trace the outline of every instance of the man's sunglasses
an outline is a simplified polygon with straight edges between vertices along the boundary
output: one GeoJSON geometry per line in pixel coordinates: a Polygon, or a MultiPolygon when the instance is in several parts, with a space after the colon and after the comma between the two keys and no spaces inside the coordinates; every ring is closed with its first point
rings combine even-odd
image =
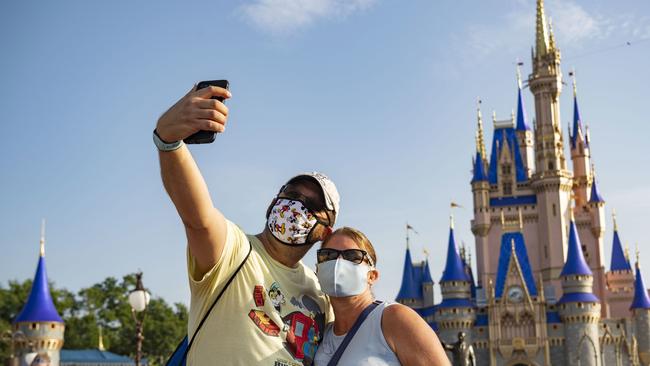
{"type": "Polygon", "coordinates": [[[336,260],[339,256],[346,260],[350,261],[356,264],[361,264],[366,258],[370,266],[374,266],[372,259],[365,250],[357,249],[352,249],[340,250],[329,248],[323,248],[318,250],[317,251],[317,262],[321,263],[332,260],[336,260]]]}

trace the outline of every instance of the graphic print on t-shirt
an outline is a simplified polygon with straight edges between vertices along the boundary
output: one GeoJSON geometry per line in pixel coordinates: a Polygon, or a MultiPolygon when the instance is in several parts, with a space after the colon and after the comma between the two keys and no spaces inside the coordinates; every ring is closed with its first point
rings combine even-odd
{"type": "Polygon", "coordinates": [[[285,348],[296,361],[301,361],[303,365],[311,365],[321,338],[325,320],[325,315],[319,307],[317,302],[309,296],[301,295],[292,297],[289,306],[278,282],[273,282],[268,291],[268,297],[273,308],[281,317],[283,324],[277,324],[270,315],[265,312],[264,308],[267,293],[262,285],[255,285],[253,293],[253,300],[258,309],[251,309],[248,315],[258,329],[268,336],[274,337],[280,336],[281,330],[286,334],[283,344],[285,348]]]}

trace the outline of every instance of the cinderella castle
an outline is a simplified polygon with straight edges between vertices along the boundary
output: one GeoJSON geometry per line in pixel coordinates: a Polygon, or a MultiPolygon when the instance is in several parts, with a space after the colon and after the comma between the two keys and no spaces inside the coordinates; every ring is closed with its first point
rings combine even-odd
{"type": "Polygon", "coordinates": [[[402,284],[396,300],[413,308],[436,330],[441,340],[449,344],[457,342],[460,331],[464,332],[466,341],[473,346],[476,365],[572,365],[595,366],[650,365],[650,301],[637,260],[633,270],[628,253],[621,243],[615,217],[609,269],[604,264],[605,201],[598,188],[594,167],[591,161],[590,138],[579,112],[574,78],[573,91],[573,121],[566,136],[562,134],[559,99],[563,84],[559,49],[546,19],[543,0],[537,0],[535,44],[532,51],[532,72],[528,78],[528,86],[535,100],[535,118],[532,125],[527,120],[523,103],[521,80],[518,76],[517,113],[507,120],[498,120],[493,115],[494,131],[489,157],[485,147],[480,109],[477,118],[476,151],[471,182],[474,216],[470,226],[475,237],[477,264],[475,277],[467,254],[455,244],[453,222],[450,227],[445,269],[439,282],[443,301],[435,304],[433,293],[434,284],[427,261],[413,264],[407,244],[402,284]],[[572,170],[567,167],[566,145],[570,154],[572,170]]]}

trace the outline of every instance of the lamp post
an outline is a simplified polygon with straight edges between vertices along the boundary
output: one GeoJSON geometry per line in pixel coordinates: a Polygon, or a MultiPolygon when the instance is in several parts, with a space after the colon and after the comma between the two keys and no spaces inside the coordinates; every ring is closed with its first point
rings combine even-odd
{"type": "Polygon", "coordinates": [[[138,272],[136,275],[136,288],[130,292],[128,299],[132,310],[132,314],[136,325],[136,348],[135,365],[140,366],[140,362],[142,357],[142,342],[144,338],[143,333],[143,325],[146,314],[146,309],[150,299],[150,295],[144,288],[142,282],[142,272],[138,272]],[[143,314],[140,316],[137,314],[143,314]]]}

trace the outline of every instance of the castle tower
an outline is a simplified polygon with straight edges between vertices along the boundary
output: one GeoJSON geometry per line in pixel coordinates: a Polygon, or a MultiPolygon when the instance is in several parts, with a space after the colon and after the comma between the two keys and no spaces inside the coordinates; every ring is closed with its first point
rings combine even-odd
{"type": "Polygon", "coordinates": [[[610,309],[610,317],[615,318],[623,318],[629,316],[629,310],[628,305],[632,300],[634,293],[634,274],[628,256],[627,251],[624,251],[620,238],[615,213],[612,213],[614,230],[610,270],[605,274],[607,289],[607,299],[610,309]]]}
{"type": "Polygon", "coordinates": [[[633,320],[635,328],[635,332],[640,360],[642,365],[650,365],[650,299],[641,274],[639,264],[638,255],[637,253],[636,272],[636,276],[634,288],[634,297],[630,309],[633,315],[633,320]]]}
{"type": "Polygon", "coordinates": [[[36,271],[29,297],[22,310],[13,322],[13,332],[12,336],[16,366],[29,366],[29,362],[37,355],[49,357],[51,366],[60,366],[60,351],[63,345],[65,326],[54,305],[49,289],[45,260],[45,249],[44,228],[43,224],[40,243],[40,253],[36,271]]]}
{"type": "Polygon", "coordinates": [[[408,230],[413,228],[407,225],[407,230],[406,239],[407,245],[403,272],[402,283],[395,301],[408,306],[414,309],[422,309],[434,306],[434,282],[431,276],[427,258],[426,260],[416,264],[412,263],[409,241],[408,230]]]}
{"type": "Polygon", "coordinates": [[[501,224],[503,232],[498,259],[499,263],[494,294],[490,293],[487,310],[489,319],[489,335],[492,346],[492,364],[502,365],[519,363],[524,364],[550,364],[546,327],[546,310],[543,295],[537,287],[528,257],[526,245],[523,233],[523,222],[521,210],[517,220],[506,220],[503,215],[501,224]]]}
{"type": "Polygon", "coordinates": [[[564,264],[567,245],[567,235],[566,231],[570,197],[573,186],[571,172],[567,170],[560,124],[559,98],[562,88],[562,74],[560,68],[560,52],[555,43],[552,31],[548,29],[544,8],[543,0],[537,0],[536,41],[532,56],[533,71],[529,78],[529,87],[534,96],[535,104],[535,146],[536,158],[535,165],[536,171],[531,185],[536,195],[539,220],[538,227],[538,241],[537,245],[539,262],[539,268],[546,283],[552,283],[557,289],[559,285],[558,278],[564,264]]]}
{"type": "Polygon", "coordinates": [[[518,88],[517,93],[517,109],[515,129],[522,157],[523,164],[525,168],[527,178],[530,178],[535,167],[535,159],[533,147],[533,135],[527,120],[522,95],[522,84],[519,66],[517,64],[517,84],[518,88]]]}
{"type": "Polygon", "coordinates": [[[589,191],[592,179],[591,170],[591,165],[588,136],[584,132],[579,110],[577,99],[577,89],[575,77],[575,72],[572,72],[573,80],[573,86],[574,108],[572,132],[569,129],[571,158],[572,162],[574,179],[573,184],[574,199],[576,203],[576,207],[580,208],[586,205],[589,198],[589,191]]]}
{"type": "Polygon", "coordinates": [[[486,169],[487,165],[486,160],[482,118],[480,108],[477,108],[477,121],[476,154],[473,163],[473,176],[471,183],[473,197],[474,217],[471,223],[471,229],[475,237],[477,254],[477,266],[478,273],[484,276],[478,278],[479,287],[483,284],[487,284],[487,273],[490,265],[488,251],[488,234],[491,225],[491,221],[489,209],[490,191],[490,186],[486,169]]]}
{"type": "Polygon", "coordinates": [[[558,302],[559,313],[565,329],[565,365],[598,366],[602,365],[599,340],[600,300],[592,293],[593,279],[592,273],[584,258],[582,248],[574,220],[571,217],[569,233],[567,260],[561,273],[563,291],[563,295],[558,302]]]}
{"type": "Polygon", "coordinates": [[[464,264],[459,254],[454,238],[453,217],[450,222],[450,226],[447,257],[444,271],[440,281],[441,291],[443,300],[437,307],[435,315],[435,320],[437,324],[440,338],[446,343],[453,343],[457,341],[459,332],[465,332],[467,342],[472,344],[472,329],[475,322],[476,316],[475,308],[471,300],[471,286],[470,279],[465,270],[464,264]]]}

